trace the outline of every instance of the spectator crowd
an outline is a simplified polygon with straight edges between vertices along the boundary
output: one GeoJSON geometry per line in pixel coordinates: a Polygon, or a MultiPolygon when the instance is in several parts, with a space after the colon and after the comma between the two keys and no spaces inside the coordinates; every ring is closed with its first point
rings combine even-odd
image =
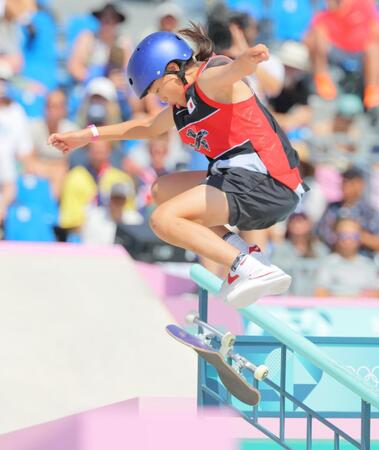
{"type": "MultiPolygon", "coordinates": [[[[107,3],[85,14],[74,15],[64,22],[54,15],[48,0],[0,0],[0,218],[1,240],[52,242],[60,241],[95,244],[113,244],[119,224],[146,226],[154,206],[150,189],[157,177],[174,171],[207,169],[207,161],[204,156],[182,145],[174,132],[149,141],[128,141],[114,144],[98,141],[65,155],[46,144],[50,133],[70,131],[93,124],[100,126],[157,114],[164,106],[151,94],[138,101],[127,82],[126,67],[134,45],[147,34],[160,30],[176,32],[193,18],[185,3],[170,1],[152,4],[154,23],[139,24],[140,36],[131,36],[127,26],[133,19],[133,1],[107,3]]],[[[297,210],[288,220],[266,230],[244,232],[244,238],[261,246],[269,255],[272,261],[293,276],[290,295],[379,297],[379,8],[375,0],[229,0],[202,2],[195,14],[215,43],[216,51],[233,59],[259,41],[269,46],[271,55],[248,80],[260,99],[276,118],[299,155],[303,175],[311,189],[297,210]]]]}

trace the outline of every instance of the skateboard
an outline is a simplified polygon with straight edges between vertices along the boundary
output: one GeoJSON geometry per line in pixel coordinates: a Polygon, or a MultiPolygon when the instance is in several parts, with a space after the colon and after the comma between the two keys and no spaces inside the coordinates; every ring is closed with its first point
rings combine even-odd
{"type": "Polygon", "coordinates": [[[181,343],[193,349],[197,354],[203,358],[216,369],[220,379],[228,391],[239,400],[249,405],[253,406],[259,403],[260,399],[260,394],[259,390],[249,384],[240,372],[243,369],[250,369],[254,374],[255,378],[262,380],[267,376],[268,372],[267,367],[262,365],[257,367],[240,355],[232,352],[232,349],[235,339],[230,333],[223,334],[208,324],[200,321],[196,315],[191,314],[187,320],[209,330],[213,334],[207,335],[207,340],[211,341],[210,337],[218,336],[221,341],[220,349],[216,349],[199,337],[189,333],[174,324],[166,326],[166,331],[174,338],[181,343]],[[227,359],[234,361],[235,365],[233,366],[227,362],[227,359]]]}

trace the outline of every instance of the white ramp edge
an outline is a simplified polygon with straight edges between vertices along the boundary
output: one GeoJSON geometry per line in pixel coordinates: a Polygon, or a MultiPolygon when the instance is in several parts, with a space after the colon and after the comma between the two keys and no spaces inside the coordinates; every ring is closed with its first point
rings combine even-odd
{"type": "Polygon", "coordinates": [[[96,249],[73,245],[42,245],[0,244],[0,274],[1,278],[0,301],[0,405],[0,433],[4,433],[113,403],[137,397],[196,397],[196,356],[181,346],[166,334],[165,327],[173,319],[136,270],[133,260],[120,248],[96,249]]]}

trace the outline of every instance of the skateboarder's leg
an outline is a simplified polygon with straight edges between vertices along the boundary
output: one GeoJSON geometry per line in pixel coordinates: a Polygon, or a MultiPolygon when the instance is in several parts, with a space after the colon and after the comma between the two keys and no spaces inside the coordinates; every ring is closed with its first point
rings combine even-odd
{"type": "MultiPolygon", "coordinates": [[[[159,206],[159,205],[188,190],[203,183],[207,175],[207,171],[183,171],[161,176],[154,183],[151,190],[155,204],[159,206]]],[[[250,246],[244,239],[237,234],[231,232],[223,225],[211,228],[217,235],[223,238],[233,246],[243,252],[249,253],[250,249],[253,245],[250,246]]]]}
{"type": "Polygon", "coordinates": [[[176,196],[194,187],[203,183],[207,175],[207,171],[184,171],[182,172],[177,172],[159,177],[153,184],[151,190],[154,201],[157,206],[176,196]]]}
{"type": "Polygon", "coordinates": [[[221,226],[229,221],[229,207],[226,194],[213,186],[200,185],[178,195],[157,207],[151,217],[151,225],[156,234],[164,240],[172,244],[192,251],[230,268],[232,273],[227,278],[228,289],[224,289],[225,297],[230,296],[234,291],[238,290],[238,296],[245,294],[249,296],[249,302],[256,300],[255,290],[260,295],[267,295],[281,293],[287,288],[291,278],[279,269],[275,267],[265,265],[249,255],[242,254],[234,247],[220,237],[212,228],[221,226]]]}
{"type": "Polygon", "coordinates": [[[163,203],[154,210],[151,217],[151,227],[160,238],[174,245],[185,248],[210,259],[220,264],[230,267],[239,253],[237,249],[222,239],[222,233],[227,232],[221,227],[229,221],[229,209],[226,194],[214,187],[201,184],[183,192],[163,203]]]}

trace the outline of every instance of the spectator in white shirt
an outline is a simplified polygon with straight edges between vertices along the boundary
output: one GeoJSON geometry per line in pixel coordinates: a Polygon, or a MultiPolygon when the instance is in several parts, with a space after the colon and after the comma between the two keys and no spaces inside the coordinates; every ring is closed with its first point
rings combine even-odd
{"type": "Polygon", "coordinates": [[[15,185],[16,175],[15,168],[12,159],[8,153],[2,151],[0,147],[0,226],[6,216],[8,208],[13,201],[15,196],[16,189],[15,185]]]}
{"type": "Polygon", "coordinates": [[[32,160],[33,148],[33,143],[31,135],[30,126],[28,119],[24,111],[20,105],[10,99],[8,91],[8,86],[6,82],[0,80],[0,148],[2,153],[7,153],[14,166],[12,170],[17,173],[17,162],[21,163],[27,170],[32,160]]]}
{"type": "Polygon", "coordinates": [[[128,198],[136,196],[132,186],[125,183],[115,183],[112,187],[107,204],[103,206],[88,206],[86,213],[86,219],[81,231],[81,239],[83,243],[98,245],[111,245],[115,243],[117,225],[122,223],[133,225],[141,224],[143,220],[142,216],[135,210],[126,210],[125,208],[128,198]]]}
{"type": "Polygon", "coordinates": [[[319,273],[316,280],[315,296],[346,296],[379,297],[379,281],[376,264],[369,258],[358,254],[361,238],[361,226],[357,220],[351,219],[340,219],[336,222],[335,229],[335,234],[336,238],[335,247],[335,252],[327,256],[321,263],[319,273]]]}
{"type": "Polygon", "coordinates": [[[34,150],[33,172],[37,175],[50,179],[53,192],[56,198],[59,198],[61,192],[64,179],[68,169],[68,157],[48,144],[48,137],[53,133],[60,133],[70,131],[74,131],[78,128],[76,124],[67,119],[66,96],[62,90],[55,90],[50,92],[46,99],[45,116],[41,119],[35,119],[31,121],[31,128],[34,150]]]}

